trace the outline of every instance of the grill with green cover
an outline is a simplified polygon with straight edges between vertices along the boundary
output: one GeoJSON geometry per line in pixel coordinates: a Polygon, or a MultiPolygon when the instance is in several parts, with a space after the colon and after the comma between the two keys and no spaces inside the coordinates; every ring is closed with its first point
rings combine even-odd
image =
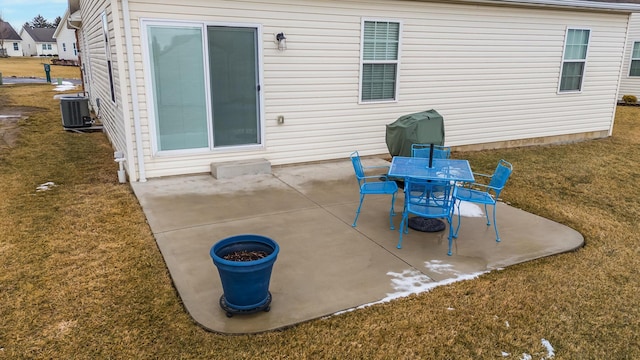
{"type": "Polygon", "coordinates": [[[427,144],[444,145],[444,127],[443,118],[435,109],[425,111],[402,116],[392,123],[386,125],[386,143],[391,156],[404,156],[408,157],[412,156],[411,148],[412,144],[427,144]]]}

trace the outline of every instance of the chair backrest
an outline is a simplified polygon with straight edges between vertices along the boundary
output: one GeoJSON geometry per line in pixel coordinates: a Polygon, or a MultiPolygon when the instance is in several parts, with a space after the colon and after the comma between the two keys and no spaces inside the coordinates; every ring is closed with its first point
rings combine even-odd
{"type": "Polygon", "coordinates": [[[408,208],[412,213],[425,216],[431,216],[436,217],[441,216],[445,216],[452,211],[455,201],[452,196],[453,190],[455,186],[454,182],[439,183],[435,183],[431,181],[421,179],[407,178],[405,184],[405,197],[408,208]]]}
{"type": "Polygon", "coordinates": [[[358,151],[354,151],[350,156],[351,160],[355,173],[356,177],[358,181],[359,185],[366,180],[365,177],[365,173],[358,151]]]}
{"type": "MultiPolygon", "coordinates": [[[[431,144],[412,144],[412,157],[416,157],[429,158],[430,152],[430,148],[431,144]]],[[[448,159],[450,156],[451,149],[448,147],[438,145],[434,145],[433,154],[433,159],[448,159]]]]}
{"type": "Polygon", "coordinates": [[[489,183],[489,186],[494,187],[495,197],[497,198],[504,187],[506,183],[512,172],[512,164],[502,159],[498,163],[496,169],[493,174],[489,183]]]}

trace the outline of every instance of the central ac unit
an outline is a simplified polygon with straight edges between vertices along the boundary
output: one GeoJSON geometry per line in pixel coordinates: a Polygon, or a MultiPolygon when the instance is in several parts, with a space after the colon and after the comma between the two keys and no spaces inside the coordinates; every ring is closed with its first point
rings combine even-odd
{"type": "Polygon", "coordinates": [[[68,128],[87,127],[91,126],[93,122],[90,115],[89,109],[88,98],[79,96],[77,97],[62,97],[60,100],[60,106],[61,110],[63,127],[68,128]]]}

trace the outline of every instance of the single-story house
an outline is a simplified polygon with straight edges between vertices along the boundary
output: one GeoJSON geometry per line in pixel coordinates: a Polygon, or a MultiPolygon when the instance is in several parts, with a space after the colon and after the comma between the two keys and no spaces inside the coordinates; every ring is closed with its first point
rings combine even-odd
{"type": "Polygon", "coordinates": [[[60,63],[78,65],[78,48],[76,38],[76,33],[74,28],[69,27],[69,11],[67,10],[58,25],[53,35],[53,39],[55,39],[58,51],[58,59],[60,63]]]}
{"type": "Polygon", "coordinates": [[[22,39],[12,26],[7,22],[0,20],[0,56],[10,56],[8,57],[22,56],[22,39]]]}
{"type": "Polygon", "coordinates": [[[24,25],[19,34],[23,40],[23,56],[53,56],[58,54],[57,44],[54,38],[53,40],[53,35],[56,29],[52,28],[32,28],[24,25]]]}
{"type": "Polygon", "coordinates": [[[444,117],[446,133],[445,145],[464,150],[547,144],[611,136],[631,14],[640,10],[640,5],[579,0],[462,0],[458,1],[360,0],[298,0],[270,1],[166,0],[154,2],[131,0],[68,0],[72,26],[78,26],[86,92],[115,150],[124,154],[125,168],[131,182],[154,177],[209,172],[211,163],[265,159],[275,165],[347,158],[354,149],[362,155],[386,154],[385,126],[405,114],[434,109],[444,117]]]}

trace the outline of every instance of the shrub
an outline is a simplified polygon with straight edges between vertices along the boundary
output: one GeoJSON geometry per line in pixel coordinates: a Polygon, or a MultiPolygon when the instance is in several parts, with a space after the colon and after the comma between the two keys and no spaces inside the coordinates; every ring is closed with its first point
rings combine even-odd
{"type": "Polygon", "coordinates": [[[624,103],[630,104],[634,104],[637,103],[637,97],[633,95],[623,95],[622,99],[624,103]]]}

